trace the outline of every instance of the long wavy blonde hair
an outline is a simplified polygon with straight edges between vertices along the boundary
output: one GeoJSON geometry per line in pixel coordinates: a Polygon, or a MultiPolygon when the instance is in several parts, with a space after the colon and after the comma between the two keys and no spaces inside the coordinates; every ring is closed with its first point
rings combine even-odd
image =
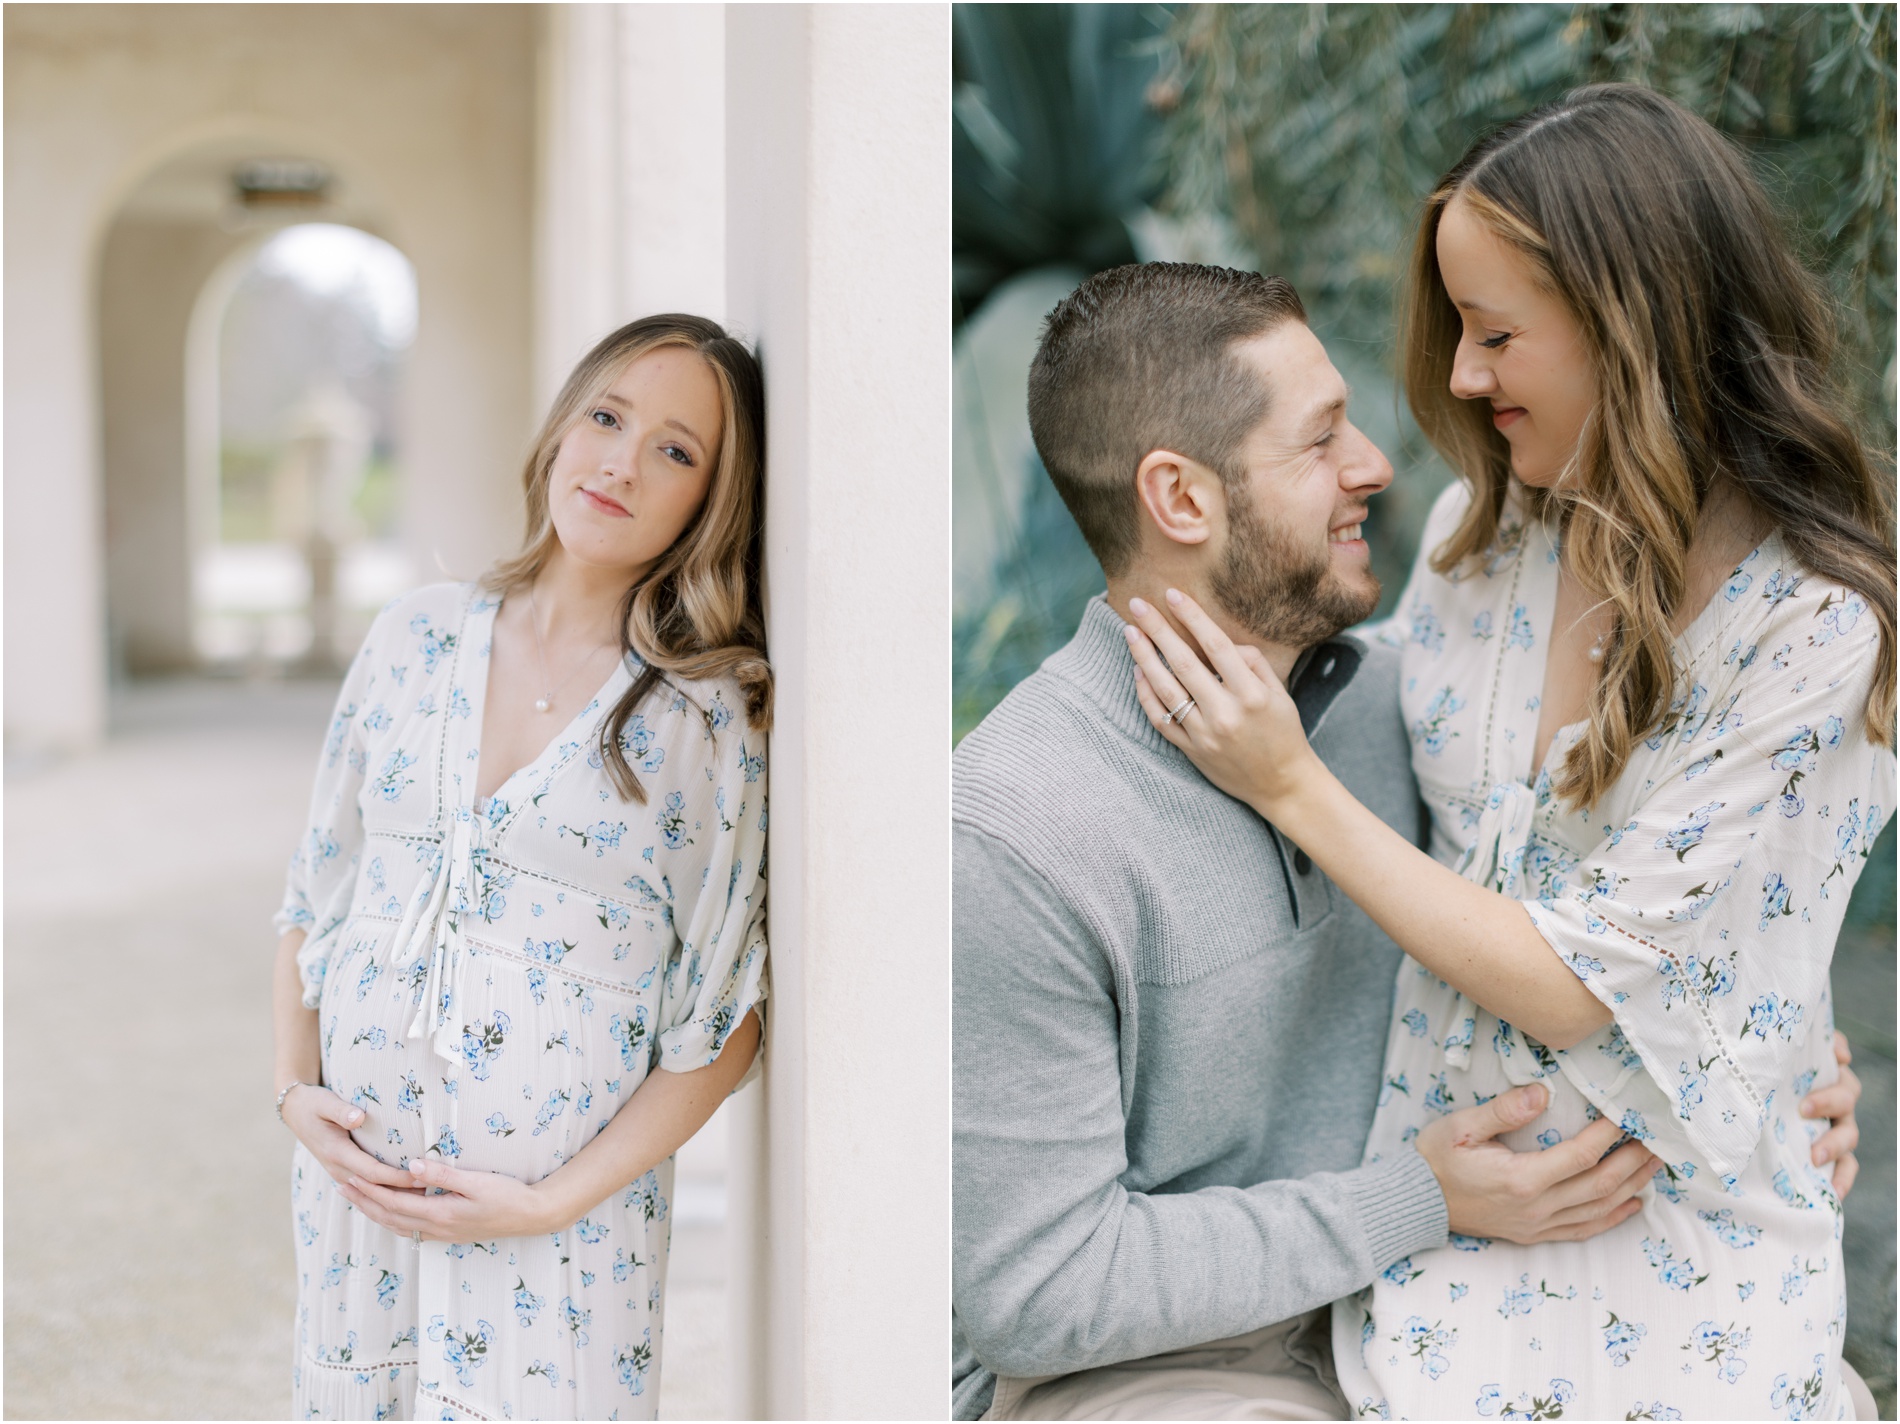
{"type": "Polygon", "coordinates": [[[645,664],[603,725],[598,750],[622,798],[643,803],[646,796],[628,761],[622,735],[632,714],[662,682],[734,675],[743,689],[748,724],[762,731],[770,728],[773,690],[760,597],[762,527],[763,383],[758,362],[745,346],[709,319],[674,313],[641,318],[604,337],[575,367],[553,402],[523,468],[527,531],[521,551],[493,567],[480,581],[486,589],[503,595],[530,587],[559,543],[547,500],[549,478],[560,443],[634,360],[664,346],[688,349],[705,359],[718,385],[723,433],[706,497],[698,513],[647,573],[628,588],[618,609],[622,648],[645,664]]]}
{"type": "Polygon", "coordinates": [[[1677,691],[1671,620],[1684,599],[1689,544],[1717,481],[1729,481],[1810,571],[1864,595],[1879,621],[1880,653],[1866,718],[1869,739],[1891,747],[1894,737],[1895,558],[1891,502],[1875,456],[1856,437],[1830,370],[1837,342],[1825,292],[1794,255],[1769,202],[1736,150],[1705,122],[1669,99],[1636,85],[1606,84],[1581,88],[1477,141],[1428,197],[1414,250],[1402,323],[1406,394],[1422,430],[1474,492],[1464,519],[1431,558],[1441,575],[1469,566],[1493,545],[1512,480],[1509,448],[1484,403],[1455,398],[1448,387],[1462,326],[1437,267],[1436,240],[1441,213],[1455,196],[1530,263],[1539,281],[1567,304],[1581,328],[1599,396],[1557,490],[1520,487],[1532,516],[1561,522],[1566,568],[1613,609],[1614,625],[1586,703],[1590,729],[1569,755],[1554,790],[1573,805],[1592,806],[1620,775],[1636,742],[1666,720],[1677,691]]]}

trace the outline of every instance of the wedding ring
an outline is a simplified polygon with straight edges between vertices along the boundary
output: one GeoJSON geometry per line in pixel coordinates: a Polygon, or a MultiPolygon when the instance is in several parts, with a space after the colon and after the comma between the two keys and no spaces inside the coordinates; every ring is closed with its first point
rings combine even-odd
{"type": "Polygon", "coordinates": [[[1177,707],[1168,713],[1164,720],[1170,722],[1178,722],[1187,710],[1195,705],[1195,701],[1192,697],[1188,697],[1177,707]]]}

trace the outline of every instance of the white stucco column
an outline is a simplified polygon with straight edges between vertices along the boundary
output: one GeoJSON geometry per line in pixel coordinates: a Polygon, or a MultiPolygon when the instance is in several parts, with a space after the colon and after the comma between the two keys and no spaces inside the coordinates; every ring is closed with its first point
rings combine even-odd
{"type": "Polygon", "coordinates": [[[618,251],[622,212],[620,174],[618,6],[607,4],[554,4],[541,11],[535,216],[534,403],[537,422],[577,359],[611,327],[620,307],[618,251]]]}
{"type": "Polygon", "coordinates": [[[725,171],[725,25],[722,7],[704,4],[642,4],[619,7],[620,103],[622,142],[620,169],[625,217],[618,260],[624,320],[659,312],[682,311],[726,322],[725,171]]]}
{"type": "Polygon", "coordinates": [[[763,1208],[750,1292],[757,1374],[738,1412],[785,1418],[943,1417],[948,1393],[948,718],[949,14],[946,6],[757,5],[727,9],[727,294],[733,321],[757,337],[768,395],[767,613],[779,703],[771,747],[773,1004],[764,1104],[750,1163],[735,1153],[735,1229],[745,1229],[748,1196],[763,1208]]]}
{"type": "Polygon", "coordinates": [[[537,220],[535,375],[537,414],[544,411],[573,365],[600,337],[633,318],[664,311],[685,311],[723,321],[725,304],[724,185],[724,22],[720,6],[698,4],[560,4],[542,11],[537,220]]]}
{"type": "MultiPolygon", "coordinates": [[[[62,153],[52,145],[35,143],[9,102],[5,162],[7,208],[17,215],[33,211],[35,220],[10,224],[6,242],[4,342],[6,376],[4,552],[5,732],[8,750],[72,750],[91,744],[105,734],[107,676],[96,360],[90,285],[95,229],[85,196],[60,191],[62,153]]],[[[16,89],[9,69],[8,99],[16,89]]]]}

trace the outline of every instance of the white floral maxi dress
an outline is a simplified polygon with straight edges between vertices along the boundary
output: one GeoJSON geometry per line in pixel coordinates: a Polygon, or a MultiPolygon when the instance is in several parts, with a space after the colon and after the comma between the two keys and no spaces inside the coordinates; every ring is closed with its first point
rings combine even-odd
{"type": "MultiPolygon", "coordinates": [[[[471,586],[440,584],[402,597],[380,614],[347,675],[319,764],[309,826],[292,860],[278,928],[308,931],[300,958],[306,1005],[318,1009],[324,1082],[367,1115],[352,1136],[370,1154],[395,1165],[421,1154],[534,1182],[558,1168],[604,1127],[655,1065],[684,1072],[714,1061],[731,1029],[764,997],[765,790],[763,738],[748,730],[736,683],[663,683],[628,723],[621,742],[646,792],[645,804],[619,800],[601,764],[597,731],[637,671],[624,663],[544,752],[478,804],[475,789],[495,601],[471,586]]],[[[664,1162],[564,1231],[545,1236],[417,1245],[363,1217],[300,1145],[291,1181],[299,1288],[293,1394],[299,1418],[655,1418],[672,1164],[664,1162]]]]}
{"type": "Polygon", "coordinates": [[[1438,858],[1522,902],[1549,945],[1615,1015],[1613,1023],[1567,1051],[1547,1050],[1406,958],[1398,980],[1383,1090],[1366,1152],[1375,1161],[1439,1116],[1541,1078],[1553,1094],[1546,1114],[1503,1140],[1518,1151],[1555,1143],[1607,1114],[1664,1160],[1636,1217],[1591,1241],[1528,1247],[1463,1237],[1398,1262],[1334,1310],[1334,1344],[1343,1391],[1359,1417],[1661,1419],[1852,1418],[1839,1370],[1845,1312],[1840,1205],[1808,1151],[1823,1126],[1797,1115],[1803,1094],[1834,1079],[1828,968],[1851,888],[1892,804],[1894,758],[1868,742],[1863,722],[1878,648],[1877,620],[1860,596],[1807,574],[1774,535],[1750,554],[1674,645],[1684,676],[1664,725],[1636,747],[1624,773],[1596,808],[1572,812],[1552,797],[1550,781],[1585,724],[1559,730],[1542,767],[1530,766],[1556,591],[1557,553],[1548,530],[1510,509],[1484,569],[1456,580],[1433,574],[1425,559],[1458,521],[1467,495],[1456,485],[1435,507],[1408,592],[1385,636],[1404,643],[1401,699],[1438,858]]]}

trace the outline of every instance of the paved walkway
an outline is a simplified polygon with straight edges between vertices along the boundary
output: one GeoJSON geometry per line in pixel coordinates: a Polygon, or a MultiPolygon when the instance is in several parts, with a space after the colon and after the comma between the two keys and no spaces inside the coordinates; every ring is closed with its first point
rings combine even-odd
{"type": "MultiPolygon", "coordinates": [[[[273,913],[288,851],[298,833],[333,688],[315,684],[252,685],[191,682],[143,686],[120,701],[114,738],[98,753],[45,767],[8,765],[6,784],[5,1410],[7,1418],[283,1419],[288,1413],[293,1284],[287,1202],[288,1137],[271,1110],[269,999],[273,913]]],[[[723,1131],[717,1120],[681,1155],[660,1417],[682,1419],[723,1417],[725,1364],[723,1131]]]]}

